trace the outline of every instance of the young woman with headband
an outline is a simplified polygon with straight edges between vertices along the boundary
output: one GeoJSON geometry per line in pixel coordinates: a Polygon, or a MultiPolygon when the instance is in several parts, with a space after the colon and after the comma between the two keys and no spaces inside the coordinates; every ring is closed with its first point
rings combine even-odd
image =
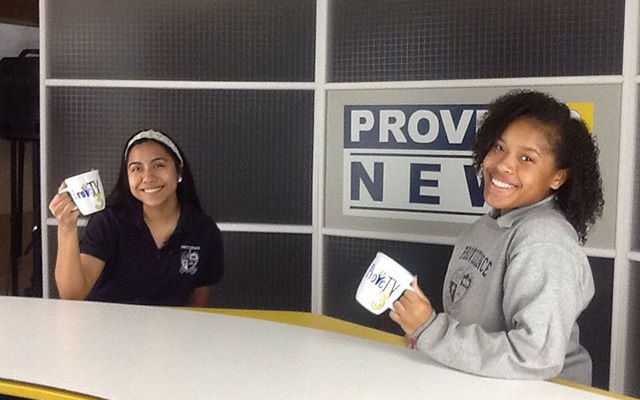
{"type": "Polygon", "coordinates": [[[213,220],[203,212],[195,188],[193,177],[185,157],[173,140],[159,131],[147,130],[136,133],[128,140],[123,152],[118,181],[107,199],[107,209],[92,216],[80,240],[77,227],[78,211],[69,195],[65,193],[56,194],[48,206],[58,223],[58,248],[55,270],[56,281],[61,298],[155,305],[173,305],[208,306],[213,285],[221,280],[223,273],[223,251],[220,231],[213,220]]]}

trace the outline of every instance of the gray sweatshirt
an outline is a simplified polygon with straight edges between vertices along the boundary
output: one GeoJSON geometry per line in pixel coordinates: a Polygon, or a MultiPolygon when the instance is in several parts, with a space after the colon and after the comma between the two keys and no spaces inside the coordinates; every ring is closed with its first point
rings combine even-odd
{"type": "Polygon", "coordinates": [[[587,306],[594,294],[594,285],[589,263],[577,240],[577,233],[560,212],[553,208],[554,200],[550,197],[535,204],[511,211],[503,216],[498,216],[496,211],[482,217],[457,239],[448,268],[443,289],[444,313],[435,314],[413,335],[417,337],[417,348],[439,363],[455,369],[483,376],[517,379],[546,379],[560,377],[587,384],[591,383],[591,359],[586,350],[580,345],[577,318],[587,306]]]}

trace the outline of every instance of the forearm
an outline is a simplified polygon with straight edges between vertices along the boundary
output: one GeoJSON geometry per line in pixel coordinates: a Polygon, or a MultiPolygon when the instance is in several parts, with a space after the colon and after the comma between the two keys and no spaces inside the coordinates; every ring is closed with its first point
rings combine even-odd
{"type": "Polygon", "coordinates": [[[209,285],[207,286],[203,286],[195,288],[189,300],[188,306],[193,307],[209,307],[210,298],[213,290],[213,285],[209,285]]]}
{"type": "Polygon", "coordinates": [[[73,299],[80,300],[85,299],[91,288],[82,266],[80,253],[77,226],[67,228],[59,227],[57,235],[58,241],[58,247],[55,268],[55,277],[60,297],[66,299],[73,299]]]}
{"type": "Polygon", "coordinates": [[[483,376],[516,379],[549,379],[558,375],[562,369],[565,351],[565,343],[554,331],[544,340],[534,340],[528,332],[531,328],[514,329],[510,331],[488,332],[478,325],[462,325],[446,313],[441,313],[417,339],[417,348],[436,361],[451,368],[483,376]]]}

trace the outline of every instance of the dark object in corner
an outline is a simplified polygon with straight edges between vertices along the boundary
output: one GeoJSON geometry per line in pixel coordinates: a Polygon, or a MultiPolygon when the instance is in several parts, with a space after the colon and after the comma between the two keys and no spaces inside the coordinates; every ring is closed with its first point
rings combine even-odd
{"type": "Polygon", "coordinates": [[[11,141],[11,224],[10,287],[8,291],[10,295],[19,295],[18,267],[19,259],[22,254],[22,239],[23,211],[25,143],[30,142],[33,148],[32,167],[32,201],[33,221],[32,240],[28,247],[32,250],[33,262],[32,287],[27,288],[27,295],[37,297],[42,296],[42,271],[40,232],[40,171],[39,132],[40,128],[39,107],[39,50],[25,49],[16,57],[7,57],[0,59],[0,137],[11,141]]]}
{"type": "Polygon", "coordinates": [[[27,49],[22,51],[18,57],[5,57],[0,60],[0,137],[7,139],[23,139],[30,140],[39,139],[39,50],[27,49]]]}

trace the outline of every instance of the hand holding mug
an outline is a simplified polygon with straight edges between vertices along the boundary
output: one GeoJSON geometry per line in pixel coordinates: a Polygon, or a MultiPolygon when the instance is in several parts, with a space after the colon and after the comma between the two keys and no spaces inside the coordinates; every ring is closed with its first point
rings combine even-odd
{"type": "Polygon", "coordinates": [[[417,280],[414,279],[411,283],[412,290],[407,290],[393,305],[393,311],[389,313],[390,318],[400,326],[407,335],[410,335],[414,332],[428,320],[433,311],[430,301],[417,284],[417,280]]]}
{"type": "Polygon", "coordinates": [[[51,213],[56,219],[59,227],[63,227],[76,226],[76,222],[80,214],[80,212],[70,196],[63,190],[66,186],[63,181],[58,189],[58,191],[49,204],[49,209],[51,213]]]}
{"type": "Polygon", "coordinates": [[[49,209],[58,221],[59,225],[75,224],[80,213],[83,215],[89,215],[102,210],[105,208],[105,196],[102,182],[98,170],[92,170],[82,174],[67,178],[61,186],[49,205],[49,209]]]}
{"type": "Polygon", "coordinates": [[[411,273],[395,261],[383,253],[379,251],[366,271],[356,292],[356,299],[361,305],[374,314],[378,315],[389,309],[393,309],[393,304],[402,294],[406,290],[411,290],[410,284],[414,277],[411,273]]]}

